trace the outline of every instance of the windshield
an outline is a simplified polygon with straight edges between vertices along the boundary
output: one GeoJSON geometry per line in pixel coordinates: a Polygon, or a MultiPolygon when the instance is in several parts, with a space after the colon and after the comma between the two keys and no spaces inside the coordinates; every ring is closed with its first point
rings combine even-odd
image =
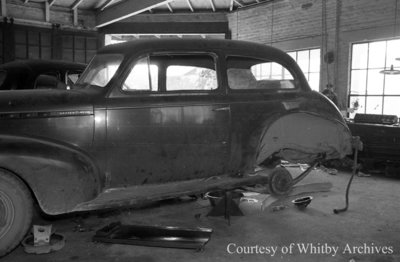
{"type": "Polygon", "coordinates": [[[92,85],[100,87],[105,87],[114,75],[117,70],[123,59],[123,55],[119,54],[101,54],[95,56],[90,63],[82,75],[78,80],[76,84],[81,85],[92,85]]]}

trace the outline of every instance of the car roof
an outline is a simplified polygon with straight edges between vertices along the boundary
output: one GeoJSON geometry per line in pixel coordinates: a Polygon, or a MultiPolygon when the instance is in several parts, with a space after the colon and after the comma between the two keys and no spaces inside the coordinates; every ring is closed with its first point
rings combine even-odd
{"type": "Polygon", "coordinates": [[[139,39],[133,41],[105,46],[97,52],[101,54],[108,54],[115,53],[129,55],[134,53],[138,50],[159,52],[166,51],[188,51],[193,50],[202,51],[217,52],[222,50],[226,53],[233,55],[247,55],[255,57],[262,57],[277,58],[280,60],[286,60],[287,63],[293,63],[292,59],[282,50],[263,44],[252,42],[235,40],[221,39],[139,39]]]}

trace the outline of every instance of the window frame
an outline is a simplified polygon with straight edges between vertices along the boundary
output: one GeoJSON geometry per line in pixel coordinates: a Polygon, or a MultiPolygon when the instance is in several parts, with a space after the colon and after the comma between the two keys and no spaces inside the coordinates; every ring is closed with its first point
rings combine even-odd
{"type": "MultiPolygon", "coordinates": [[[[302,90],[302,89],[299,82],[299,77],[292,67],[288,65],[283,61],[275,60],[274,61],[265,57],[261,56],[257,57],[250,55],[227,54],[226,53],[224,62],[225,64],[225,68],[224,73],[225,75],[227,88],[229,93],[235,94],[236,93],[285,93],[298,92],[302,90]],[[262,60],[266,63],[270,62],[279,64],[287,70],[293,77],[294,88],[288,89],[233,89],[229,86],[228,81],[229,83],[228,76],[228,69],[229,69],[227,61],[229,57],[247,58],[251,59],[262,60]]],[[[251,70],[251,68],[248,69],[251,70]]]]}
{"type": "Polygon", "coordinates": [[[157,96],[161,95],[166,96],[170,95],[187,94],[194,94],[203,95],[220,93],[222,89],[222,85],[220,69],[220,62],[219,55],[213,52],[195,51],[176,51],[173,50],[169,51],[145,53],[136,56],[128,62],[125,71],[122,76],[121,80],[118,87],[118,91],[122,94],[127,95],[150,95],[157,96]],[[146,57],[149,57],[151,62],[151,56],[168,56],[168,55],[172,56],[177,55],[202,55],[211,57],[213,59],[214,63],[217,80],[217,88],[212,90],[176,90],[166,91],[166,71],[167,67],[162,70],[158,69],[158,76],[163,75],[165,79],[160,80],[160,77],[158,80],[158,91],[144,90],[124,90],[123,85],[130,73],[132,69],[137,63],[137,62],[146,57]]]}
{"type": "MultiPolygon", "coordinates": [[[[361,114],[374,114],[387,115],[389,114],[384,114],[385,110],[385,98],[390,97],[396,97],[400,98],[400,89],[398,94],[385,94],[386,82],[386,77],[394,77],[392,76],[383,74],[382,93],[380,94],[373,93],[371,94],[368,93],[368,83],[370,71],[375,70],[381,70],[389,68],[387,59],[388,57],[388,42],[398,40],[400,40],[400,38],[392,38],[390,39],[378,39],[366,41],[354,42],[350,44],[349,74],[348,84],[348,88],[347,105],[349,109],[353,107],[351,104],[352,98],[358,98],[363,101],[364,108],[362,112],[358,110],[355,112],[350,113],[350,118],[354,114],[358,113],[361,114]],[[370,44],[378,42],[385,42],[385,61],[384,67],[369,67],[370,49],[370,44]],[[366,60],[366,64],[365,68],[353,68],[353,62],[354,46],[363,44],[367,44],[367,50],[365,55],[367,56],[366,60]],[[361,71],[366,70],[365,81],[365,86],[364,93],[360,94],[352,94],[352,87],[353,71],[361,71]],[[367,113],[368,103],[368,98],[380,98],[380,104],[379,104],[381,108],[380,113],[375,112],[371,113],[367,113]]],[[[394,69],[400,70],[400,66],[395,66],[394,69]]],[[[400,113],[396,115],[400,117],[400,113]]],[[[393,60],[391,64],[393,64],[393,60]]]]}
{"type": "Polygon", "coordinates": [[[322,66],[321,59],[321,47],[308,47],[310,48],[305,48],[292,50],[286,51],[287,54],[293,58],[293,59],[298,65],[301,70],[311,89],[311,90],[319,92],[321,91],[321,64],[322,66]],[[312,71],[310,70],[311,52],[313,50],[319,50],[319,68],[318,72],[312,71]],[[298,52],[308,51],[308,69],[305,73],[298,62],[298,52]],[[319,77],[318,85],[318,89],[313,89],[309,81],[310,74],[315,74],[313,73],[318,73],[319,77]],[[294,58],[289,54],[292,53],[296,53],[296,58],[294,58]]]}

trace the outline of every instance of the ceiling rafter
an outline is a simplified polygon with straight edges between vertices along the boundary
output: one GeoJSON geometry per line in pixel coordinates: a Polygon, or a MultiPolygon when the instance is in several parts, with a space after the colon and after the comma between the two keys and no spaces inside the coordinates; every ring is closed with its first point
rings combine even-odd
{"type": "Polygon", "coordinates": [[[134,1],[128,0],[130,1],[125,1],[119,2],[107,8],[100,12],[97,16],[96,27],[103,27],[110,24],[120,21],[127,18],[150,10],[157,7],[173,1],[174,0],[138,0],[134,1]]]}
{"type": "Polygon", "coordinates": [[[57,1],[55,0],[49,0],[48,3],[50,7],[57,1]]]}
{"type": "Polygon", "coordinates": [[[216,12],[216,10],[213,0],[209,0],[210,4],[212,8],[213,12],[216,12]]]}
{"type": "Polygon", "coordinates": [[[107,0],[104,4],[103,2],[103,6],[102,4],[98,9],[101,11],[102,11],[110,5],[114,0],[107,0]]]}
{"type": "Polygon", "coordinates": [[[50,3],[47,1],[45,1],[45,20],[46,22],[50,22],[50,3]]]}
{"type": "Polygon", "coordinates": [[[194,13],[194,9],[190,0],[186,0],[187,3],[192,13],[193,11],[194,13]]]}
{"type": "Polygon", "coordinates": [[[166,4],[170,12],[173,13],[174,11],[170,4],[169,3],[168,1],[166,4]]]}
{"type": "Polygon", "coordinates": [[[1,14],[3,17],[7,17],[7,7],[6,0],[1,0],[1,14]]]}
{"type": "Polygon", "coordinates": [[[233,11],[234,1],[232,0],[230,2],[229,10],[230,12],[233,11]]]}
{"type": "Polygon", "coordinates": [[[234,4],[235,2],[239,7],[243,7],[244,5],[236,0],[233,0],[234,4]]]}
{"type": "Polygon", "coordinates": [[[78,6],[85,0],[76,0],[71,7],[72,10],[73,8],[73,10],[78,8],[78,6]]]}

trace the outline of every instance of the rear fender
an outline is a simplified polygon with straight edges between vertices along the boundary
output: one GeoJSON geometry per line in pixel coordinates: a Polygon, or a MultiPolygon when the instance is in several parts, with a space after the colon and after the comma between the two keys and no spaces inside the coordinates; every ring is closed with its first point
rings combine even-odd
{"type": "Polygon", "coordinates": [[[323,117],[314,113],[302,112],[295,112],[281,116],[273,121],[264,126],[262,133],[259,139],[259,144],[255,159],[257,166],[270,159],[277,158],[296,163],[310,163],[314,161],[323,154],[326,159],[339,159],[344,157],[352,152],[351,141],[351,133],[347,126],[341,122],[323,117]]]}
{"type": "Polygon", "coordinates": [[[19,176],[30,187],[43,211],[48,214],[53,215],[69,212],[78,204],[95,198],[99,193],[103,186],[103,180],[100,176],[100,173],[92,158],[82,151],[75,147],[70,145],[52,141],[43,140],[38,138],[6,135],[0,135],[0,167],[11,171],[19,176]]]}

